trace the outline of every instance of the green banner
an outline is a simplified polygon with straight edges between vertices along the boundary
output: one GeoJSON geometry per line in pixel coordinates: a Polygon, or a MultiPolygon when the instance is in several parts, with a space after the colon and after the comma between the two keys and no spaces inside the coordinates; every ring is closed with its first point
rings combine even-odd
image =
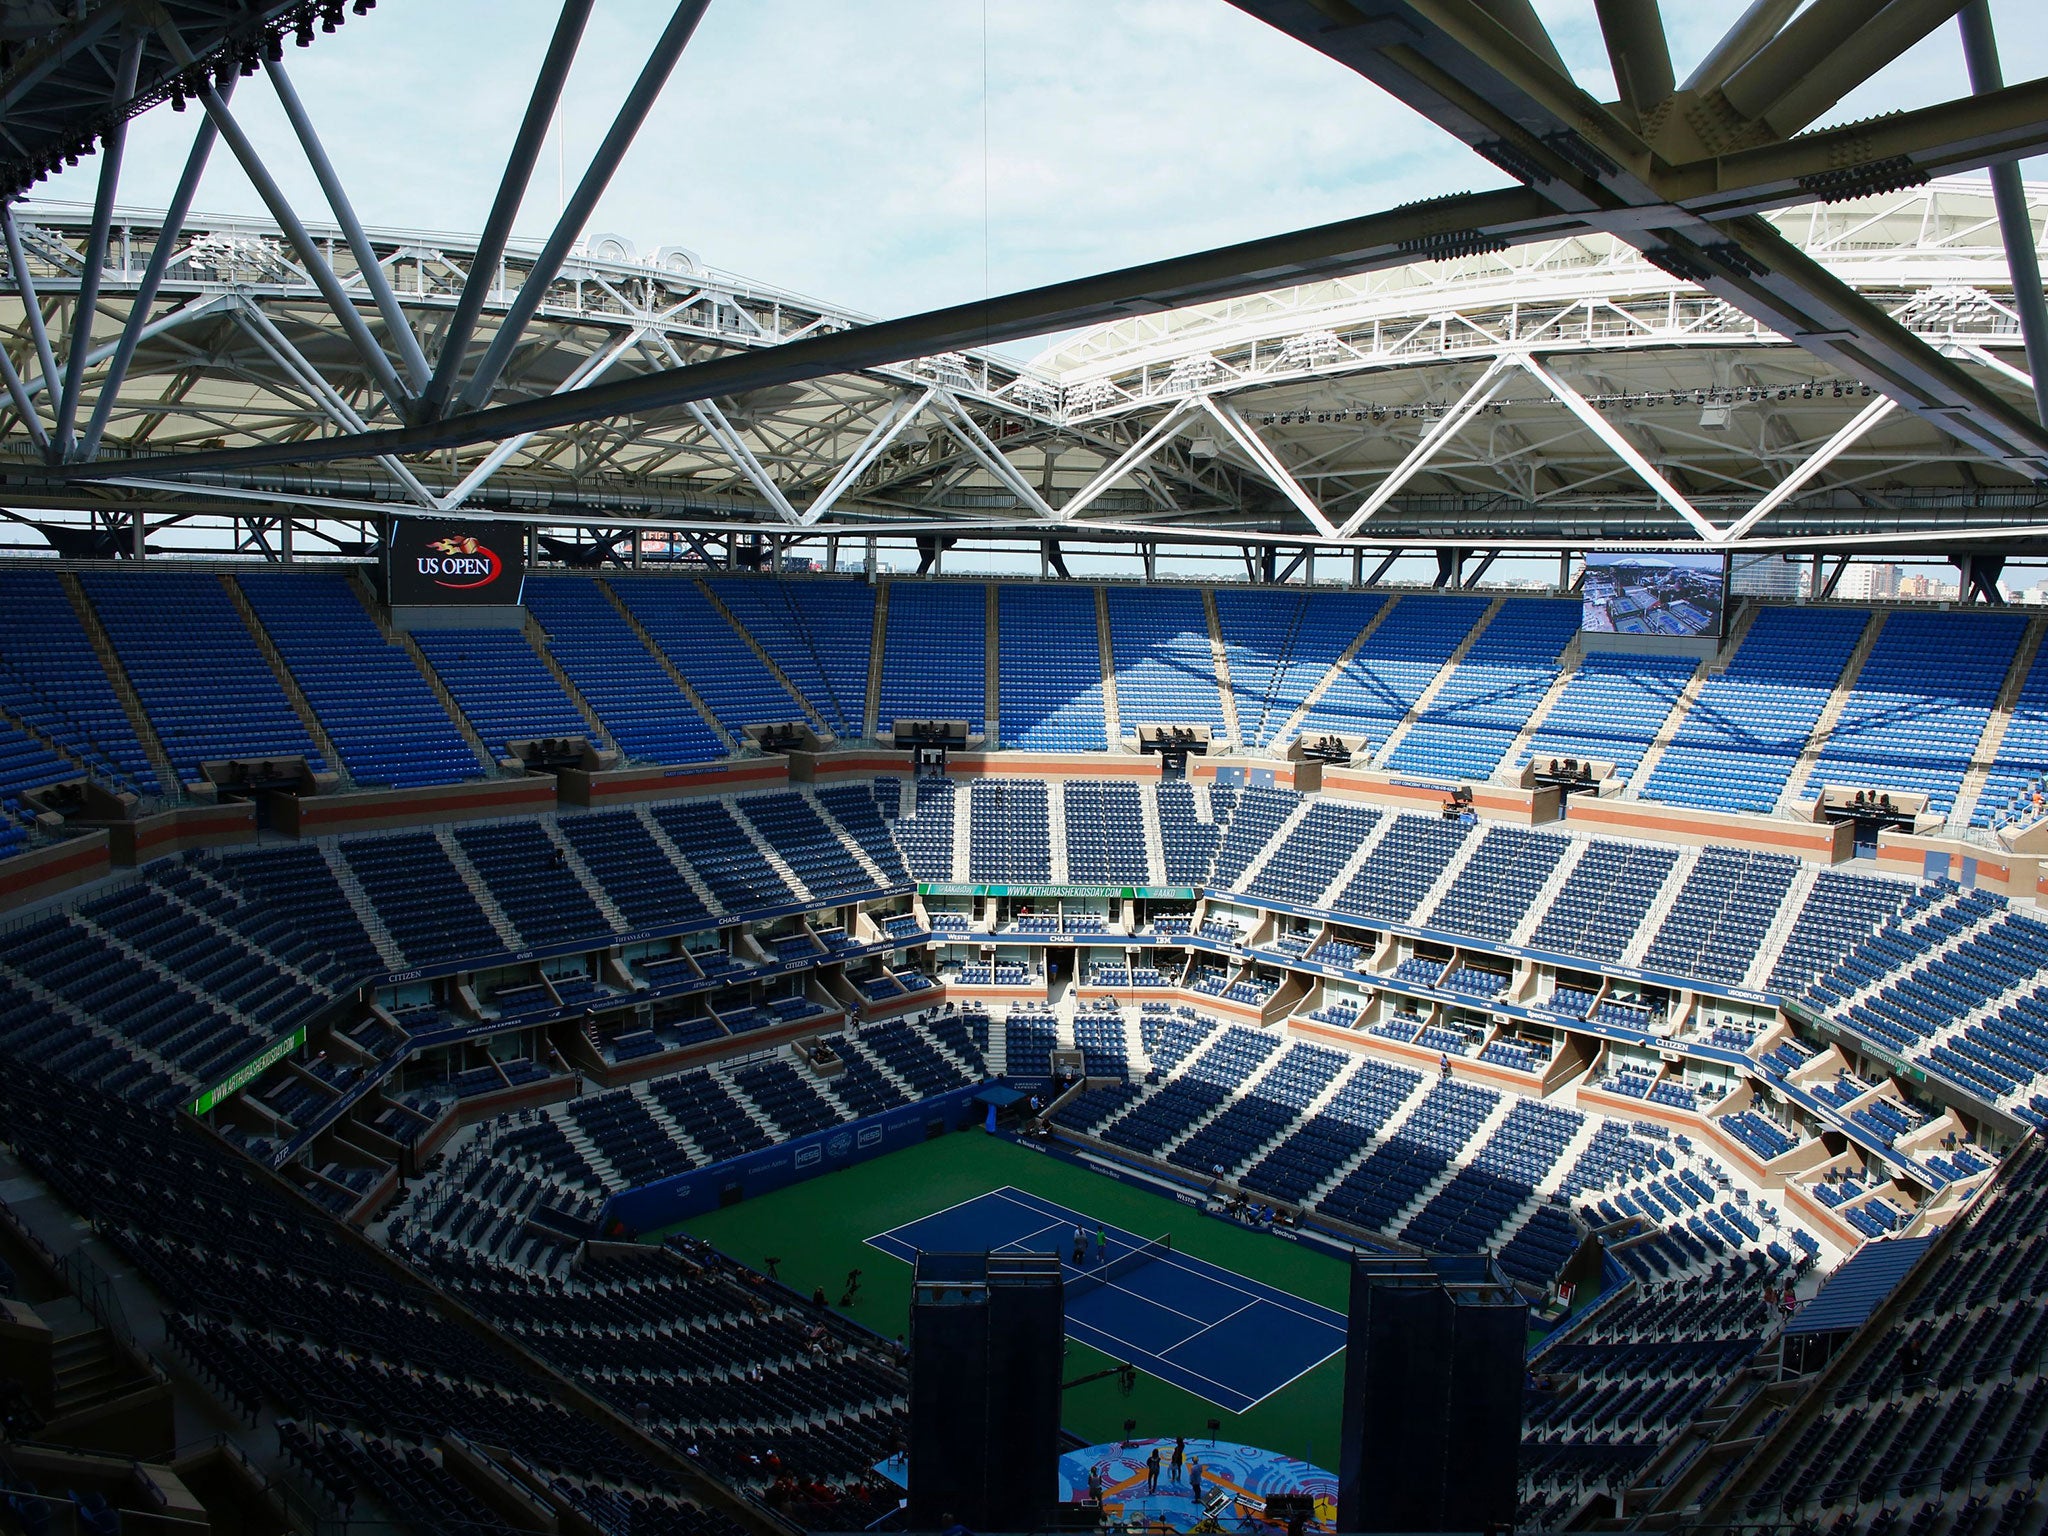
{"type": "Polygon", "coordinates": [[[220,1083],[200,1096],[190,1106],[191,1114],[202,1115],[252,1082],[271,1066],[305,1044],[307,1037],[307,1029],[302,1025],[265,1048],[259,1055],[242,1065],[220,1083]]]}
{"type": "Polygon", "coordinates": [[[1038,884],[980,885],[952,883],[920,883],[917,888],[920,895],[1055,898],[1061,897],[1182,900],[1193,901],[1199,893],[1195,888],[1134,886],[1117,887],[1063,884],[1038,884]]]}

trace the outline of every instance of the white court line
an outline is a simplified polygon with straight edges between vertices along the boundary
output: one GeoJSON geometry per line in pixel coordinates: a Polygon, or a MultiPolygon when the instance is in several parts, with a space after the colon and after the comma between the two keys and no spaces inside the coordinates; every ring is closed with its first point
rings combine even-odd
{"type": "MultiPolygon", "coordinates": [[[[1346,1331],[1341,1314],[1225,1268],[1205,1259],[1169,1250],[1159,1261],[1219,1287],[1269,1304],[1306,1322],[1332,1328],[1341,1333],[1346,1331]],[[1314,1308],[1314,1312],[1302,1311],[1303,1307],[1314,1308]]],[[[1056,1212],[1085,1219],[1085,1213],[1070,1210],[1008,1186],[996,1193],[1009,1197],[1022,1196],[1014,1203],[1037,1205],[1040,1214],[1050,1215],[1056,1212]]]]}
{"type": "MultiPolygon", "coordinates": [[[[1245,1413],[1295,1383],[1343,1350],[1342,1342],[1304,1367],[1301,1371],[1255,1398],[1230,1384],[1168,1359],[1166,1354],[1137,1348],[1134,1340],[1068,1316],[1063,1322],[1066,1335],[1115,1358],[1152,1362],[1154,1376],[1176,1386],[1192,1380],[1223,1394],[1227,1401],[1198,1392],[1207,1401],[1231,1413],[1245,1413]]],[[[1068,1228],[1067,1216],[1084,1218],[1075,1224],[1087,1227],[1085,1213],[1062,1207],[1009,1185],[959,1201],[866,1239],[864,1243],[901,1262],[913,1262],[920,1251],[895,1233],[996,1196],[1039,1217],[1058,1216],[1039,1232],[1068,1228]]],[[[1277,1291],[1265,1296],[1257,1296],[1185,1266],[1179,1266],[1193,1275],[1252,1298],[1231,1313],[1203,1325],[1167,1347],[1170,1353],[1258,1304],[1277,1305],[1273,1297],[1286,1295],[1277,1291]]],[[[1111,1281],[1094,1289],[1116,1290],[1148,1306],[1195,1323],[1203,1321],[1111,1281]]],[[[1279,1310],[1328,1327],[1327,1321],[1282,1305],[1279,1310]]],[[[1219,1266],[1207,1265],[1218,1274],[1233,1274],[1219,1266]]],[[[1034,1232],[1012,1242],[1028,1241],[1039,1234],[1034,1232]]],[[[1073,1268],[1062,1259],[1062,1270],[1073,1268]]]]}

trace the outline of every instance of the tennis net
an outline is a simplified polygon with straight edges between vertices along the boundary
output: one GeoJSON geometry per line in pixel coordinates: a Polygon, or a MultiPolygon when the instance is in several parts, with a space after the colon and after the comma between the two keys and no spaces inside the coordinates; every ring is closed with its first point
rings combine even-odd
{"type": "Polygon", "coordinates": [[[1066,1283],[1065,1294],[1069,1299],[1113,1283],[1137,1269],[1170,1255],[1172,1251],[1171,1235],[1167,1234],[1134,1247],[1092,1268],[1082,1270],[1066,1283]]]}

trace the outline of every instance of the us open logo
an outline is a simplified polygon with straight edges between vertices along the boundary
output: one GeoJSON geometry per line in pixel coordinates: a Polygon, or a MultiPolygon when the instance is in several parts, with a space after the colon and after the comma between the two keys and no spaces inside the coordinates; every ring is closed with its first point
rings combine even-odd
{"type": "Polygon", "coordinates": [[[503,572],[503,563],[495,552],[472,536],[462,535],[434,540],[427,548],[441,552],[437,555],[421,555],[416,562],[419,573],[441,587],[453,589],[473,589],[493,583],[503,572]]]}

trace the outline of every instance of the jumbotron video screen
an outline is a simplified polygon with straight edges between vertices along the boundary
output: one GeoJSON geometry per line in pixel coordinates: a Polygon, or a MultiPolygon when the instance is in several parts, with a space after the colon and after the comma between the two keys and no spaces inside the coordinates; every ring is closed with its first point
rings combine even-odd
{"type": "Polygon", "coordinates": [[[1667,638],[1720,637],[1723,632],[1727,584],[1726,558],[1719,554],[1611,552],[1588,552],[1585,557],[1581,628],[1589,632],[1667,638]]]}

